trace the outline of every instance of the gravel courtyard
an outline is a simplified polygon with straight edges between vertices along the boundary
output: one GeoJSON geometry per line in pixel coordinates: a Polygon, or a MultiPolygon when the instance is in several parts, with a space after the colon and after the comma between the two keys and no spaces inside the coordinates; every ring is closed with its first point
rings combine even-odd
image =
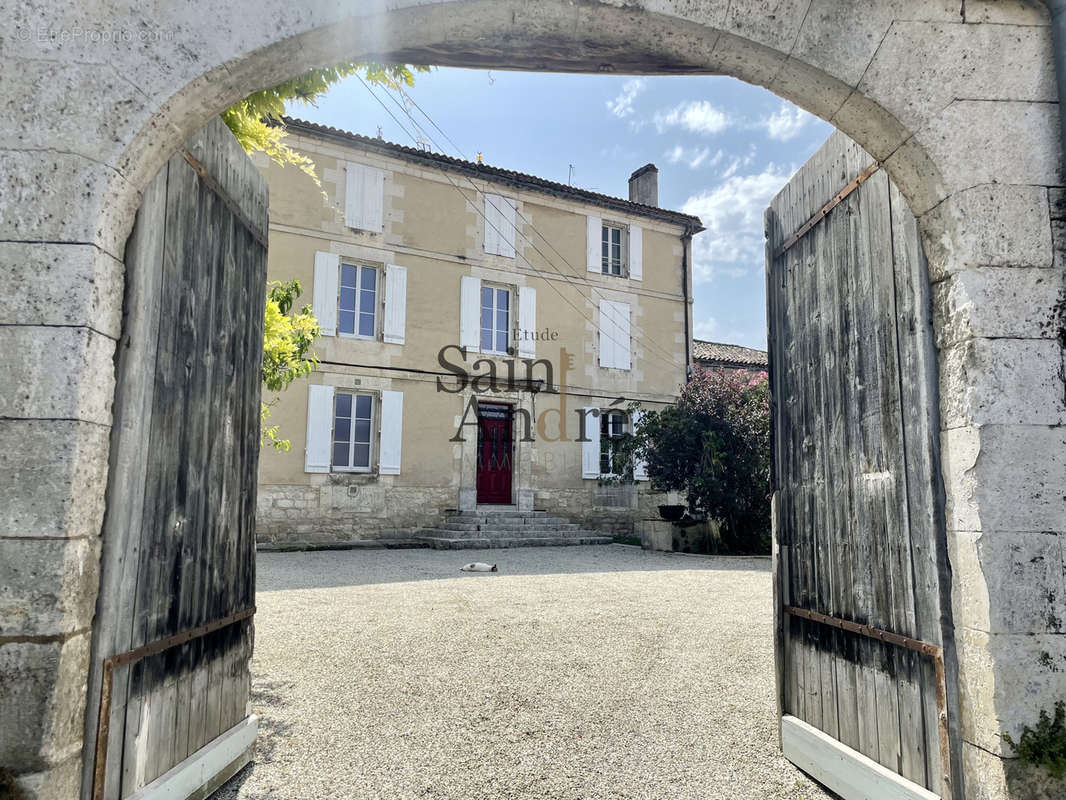
{"type": "Polygon", "coordinates": [[[777,753],[772,652],[769,562],[652,553],[619,545],[482,551],[385,550],[259,554],[253,704],[262,721],[256,758],[215,797],[295,800],[331,798],[554,798],[768,799],[829,797],[777,753]],[[475,559],[499,564],[499,573],[459,573],[459,566],[475,559]]]}

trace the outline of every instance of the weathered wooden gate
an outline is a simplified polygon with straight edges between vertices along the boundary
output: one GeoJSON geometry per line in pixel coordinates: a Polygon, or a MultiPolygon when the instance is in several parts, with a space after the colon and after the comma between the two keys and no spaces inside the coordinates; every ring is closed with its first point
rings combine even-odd
{"type": "Polygon", "coordinates": [[[117,388],[89,700],[83,798],[181,797],[228,776],[244,763],[255,736],[255,719],[248,716],[249,674],[254,596],[254,522],[259,444],[259,411],[267,230],[267,185],[226,128],[217,118],[186,143],[147,187],[127,249],[123,331],[117,359],[117,388]]]}
{"type": "Polygon", "coordinates": [[[949,797],[959,775],[954,657],[938,439],[937,370],[926,265],[914,218],[902,196],[867,152],[837,132],[776,197],[767,213],[768,311],[770,327],[778,668],[783,750],[792,761],[846,798],[949,797]]]}

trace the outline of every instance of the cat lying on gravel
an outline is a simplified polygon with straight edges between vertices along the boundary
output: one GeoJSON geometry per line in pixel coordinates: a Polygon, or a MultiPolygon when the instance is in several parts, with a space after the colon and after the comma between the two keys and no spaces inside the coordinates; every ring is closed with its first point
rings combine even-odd
{"type": "Polygon", "coordinates": [[[497,565],[495,564],[490,565],[482,562],[472,562],[461,567],[459,571],[474,572],[498,572],[497,565]]]}

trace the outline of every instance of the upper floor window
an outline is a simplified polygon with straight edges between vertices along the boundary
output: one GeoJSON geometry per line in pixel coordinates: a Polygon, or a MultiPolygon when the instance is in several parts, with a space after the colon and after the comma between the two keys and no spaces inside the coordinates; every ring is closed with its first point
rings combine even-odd
{"type": "Polygon", "coordinates": [[[340,471],[368,472],[371,467],[371,436],[373,417],[373,396],[368,394],[358,394],[335,391],[334,409],[332,470],[340,471]]]}
{"type": "Polygon", "coordinates": [[[341,334],[372,338],[376,335],[377,287],[377,269],[362,265],[340,264],[340,279],[338,329],[341,334]]]}
{"type": "Polygon", "coordinates": [[[603,224],[601,240],[601,269],[603,274],[620,276],[624,274],[625,264],[625,244],[626,232],[623,226],[608,224],[603,224]]]}
{"type": "Polygon", "coordinates": [[[510,324],[510,293],[509,289],[490,286],[481,286],[480,352],[499,353],[504,354],[508,352],[510,324]]]}

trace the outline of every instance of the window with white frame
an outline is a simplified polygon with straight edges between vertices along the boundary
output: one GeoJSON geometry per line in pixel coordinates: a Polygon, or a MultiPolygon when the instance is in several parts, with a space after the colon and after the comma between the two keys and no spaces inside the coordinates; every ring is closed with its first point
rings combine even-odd
{"type": "Polygon", "coordinates": [[[622,455],[619,450],[619,441],[627,431],[627,415],[620,411],[603,411],[600,416],[600,471],[601,475],[621,476],[628,471],[622,455]]]}
{"type": "Polygon", "coordinates": [[[480,329],[480,352],[506,354],[509,346],[509,335],[511,320],[510,290],[506,288],[482,285],[480,290],[481,302],[480,329]]]}
{"type": "Polygon", "coordinates": [[[369,338],[376,337],[377,321],[378,277],[376,268],[364,265],[357,265],[342,263],[340,269],[338,304],[338,330],[340,334],[369,338]]]}
{"type": "Polygon", "coordinates": [[[602,225],[601,246],[601,270],[603,274],[621,276],[625,274],[626,258],[626,230],[624,226],[606,223],[602,225]]]}
{"type": "Polygon", "coordinates": [[[369,394],[350,393],[337,391],[334,395],[333,447],[332,460],[332,471],[361,472],[370,472],[372,461],[373,396],[369,394]]]}

